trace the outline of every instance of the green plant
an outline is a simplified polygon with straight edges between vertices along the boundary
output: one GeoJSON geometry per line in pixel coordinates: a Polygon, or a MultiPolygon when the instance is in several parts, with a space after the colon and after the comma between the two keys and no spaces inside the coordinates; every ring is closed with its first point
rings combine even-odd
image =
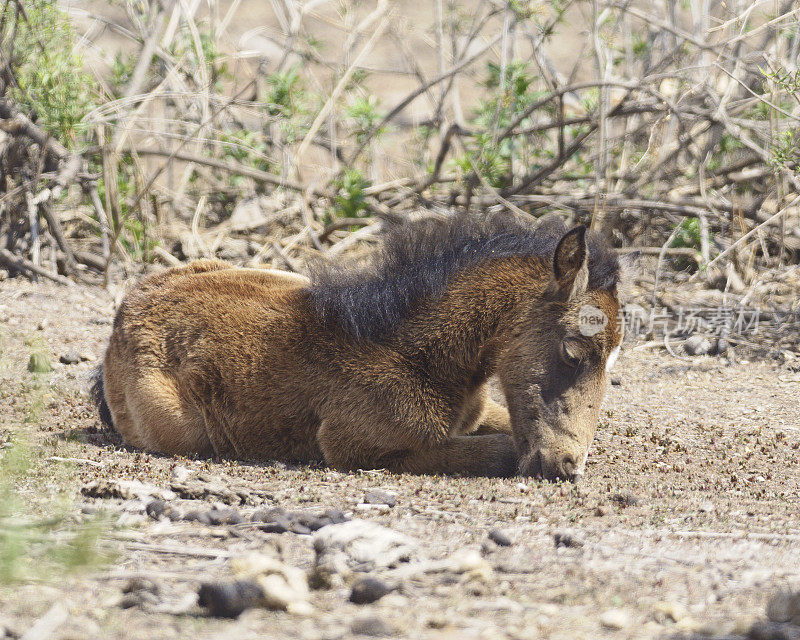
{"type": "Polygon", "coordinates": [[[116,96],[119,97],[123,88],[128,84],[132,76],[136,63],[136,56],[132,54],[124,54],[117,51],[111,66],[111,75],[110,82],[116,96]]]}
{"type": "Polygon", "coordinates": [[[41,446],[35,447],[29,443],[31,431],[43,415],[48,396],[48,389],[41,376],[34,374],[32,381],[19,385],[18,395],[25,402],[22,418],[12,425],[13,440],[0,449],[0,586],[35,579],[49,579],[102,563],[105,558],[98,550],[97,543],[104,529],[104,523],[97,517],[79,525],[70,518],[71,500],[64,495],[50,496],[53,480],[64,480],[50,471],[45,474],[40,464],[44,454],[41,446]]]}
{"type": "MultiPolygon", "coordinates": [[[[345,109],[345,115],[350,122],[357,141],[360,144],[364,141],[365,137],[382,118],[386,115],[377,109],[379,100],[374,96],[369,96],[360,96],[352,97],[349,104],[345,109]]],[[[377,139],[386,131],[386,127],[381,127],[374,133],[373,138],[377,139]]]]}
{"type": "Polygon", "coordinates": [[[304,90],[304,86],[300,74],[299,67],[293,67],[285,71],[277,72],[268,76],[266,80],[268,87],[265,99],[268,115],[289,117],[295,114],[300,104],[300,97],[304,90]]]}
{"type": "Polygon", "coordinates": [[[365,178],[359,169],[353,168],[344,169],[342,176],[334,183],[338,190],[337,194],[334,200],[334,206],[328,217],[328,223],[333,218],[339,217],[352,218],[361,216],[366,209],[366,196],[364,191],[371,183],[365,178]]]}
{"type": "Polygon", "coordinates": [[[42,127],[67,145],[75,145],[84,130],[82,119],[94,105],[98,91],[94,79],[82,71],[83,63],[81,55],[75,47],[74,37],[65,14],[58,8],[56,0],[29,0],[25,3],[26,11],[25,16],[3,22],[2,40],[4,44],[13,41],[13,49],[10,56],[9,66],[16,80],[10,90],[10,97],[24,109],[34,113],[42,127]]]}
{"type": "Polygon", "coordinates": [[[701,245],[701,236],[700,223],[699,219],[695,217],[691,217],[683,220],[678,227],[678,230],[670,245],[672,248],[688,248],[699,249],[701,245]]]}
{"type": "Polygon", "coordinates": [[[797,134],[795,129],[789,129],[780,133],[770,149],[770,154],[769,163],[773,166],[779,168],[784,168],[791,164],[796,172],[800,163],[800,148],[797,134]]]}
{"type": "MultiPolygon", "coordinates": [[[[517,118],[521,117],[530,105],[542,98],[546,94],[530,89],[535,79],[529,72],[527,62],[513,61],[506,65],[505,69],[493,62],[488,63],[488,75],[482,83],[489,95],[479,103],[471,123],[476,133],[466,144],[466,154],[454,159],[453,164],[464,173],[479,172],[493,187],[502,188],[510,182],[512,171],[512,160],[515,158],[528,169],[536,168],[550,153],[543,150],[532,135],[510,135],[498,141],[498,133],[509,127],[517,118]]],[[[524,117],[517,127],[524,128],[530,124],[530,117],[524,117]]],[[[553,106],[545,105],[541,111],[552,114],[553,106]]]]}

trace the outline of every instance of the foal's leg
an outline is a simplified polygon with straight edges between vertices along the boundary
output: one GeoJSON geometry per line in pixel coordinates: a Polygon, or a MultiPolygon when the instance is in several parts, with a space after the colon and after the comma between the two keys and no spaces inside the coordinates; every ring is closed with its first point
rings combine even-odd
{"type": "Polygon", "coordinates": [[[488,398],[485,404],[483,413],[479,419],[477,428],[469,434],[473,435],[506,434],[511,434],[510,414],[506,408],[488,398]]]}
{"type": "Polygon", "coordinates": [[[317,440],[326,462],[332,466],[345,469],[366,468],[385,468],[398,473],[405,472],[421,474],[452,474],[508,477],[518,472],[519,457],[512,438],[505,434],[455,436],[439,440],[419,438],[407,438],[403,441],[392,442],[387,439],[379,440],[371,436],[375,433],[397,432],[396,428],[384,429],[374,423],[371,430],[364,429],[356,423],[344,424],[327,419],[323,421],[318,431],[317,440]]]}
{"type": "Polygon", "coordinates": [[[464,420],[457,432],[462,434],[479,435],[486,435],[502,433],[511,435],[510,417],[507,409],[490,399],[488,390],[485,386],[473,396],[465,413],[464,420]]]}
{"type": "Polygon", "coordinates": [[[457,474],[471,476],[509,477],[518,473],[519,457],[512,438],[508,435],[495,433],[490,435],[477,435],[457,436],[426,449],[402,454],[387,463],[386,467],[392,471],[420,474],[457,474]]]}

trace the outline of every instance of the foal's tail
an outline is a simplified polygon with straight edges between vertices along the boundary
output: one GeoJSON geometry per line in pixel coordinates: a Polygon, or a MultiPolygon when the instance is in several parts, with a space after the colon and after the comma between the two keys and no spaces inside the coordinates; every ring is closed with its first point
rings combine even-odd
{"type": "Polygon", "coordinates": [[[105,397],[103,378],[103,365],[99,365],[92,374],[91,379],[90,396],[98,411],[100,419],[103,425],[110,429],[114,429],[112,416],[105,397]]]}

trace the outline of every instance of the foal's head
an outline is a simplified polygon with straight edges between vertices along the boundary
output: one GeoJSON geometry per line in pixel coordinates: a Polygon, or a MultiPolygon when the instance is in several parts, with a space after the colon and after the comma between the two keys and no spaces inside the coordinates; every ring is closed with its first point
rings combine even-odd
{"type": "Polygon", "coordinates": [[[622,336],[616,320],[619,307],[617,287],[621,265],[616,256],[597,236],[587,245],[586,227],[580,226],[564,233],[557,245],[542,296],[525,305],[498,371],[508,402],[516,445],[521,454],[520,472],[525,475],[554,479],[559,478],[577,481],[583,473],[590,445],[593,438],[607,381],[607,374],[616,359],[622,336]]]}

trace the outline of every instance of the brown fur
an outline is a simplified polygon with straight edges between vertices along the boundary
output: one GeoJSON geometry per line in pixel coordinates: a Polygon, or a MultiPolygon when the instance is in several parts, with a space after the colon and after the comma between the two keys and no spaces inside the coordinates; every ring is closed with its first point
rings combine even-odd
{"type": "Polygon", "coordinates": [[[305,277],[273,271],[234,268],[215,260],[198,261],[145,278],[124,300],[116,316],[103,370],[104,397],[117,430],[133,446],[169,454],[208,455],[254,460],[320,461],[344,469],[381,467],[400,472],[472,474],[506,476],[519,472],[552,478],[577,477],[582,472],[606,383],[605,360],[621,339],[614,321],[619,306],[615,289],[587,290],[587,250],[582,227],[562,238],[554,263],[537,256],[508,256],[471,265],[455,274],[442,294],[421,300],[411,315],[380,340],[355,340],[319,317],[309,299],[309,282],[305,277]],[[577,312],[583,304],[594,304],[612,319],[604,331],[588,339],[577,331],[577,312]],[[498,375],[510,410],[488,401],[486,383],[491,375],[498,375]],[[563,341],[580,354],[580,368],[564,364],[563,341]]]}

